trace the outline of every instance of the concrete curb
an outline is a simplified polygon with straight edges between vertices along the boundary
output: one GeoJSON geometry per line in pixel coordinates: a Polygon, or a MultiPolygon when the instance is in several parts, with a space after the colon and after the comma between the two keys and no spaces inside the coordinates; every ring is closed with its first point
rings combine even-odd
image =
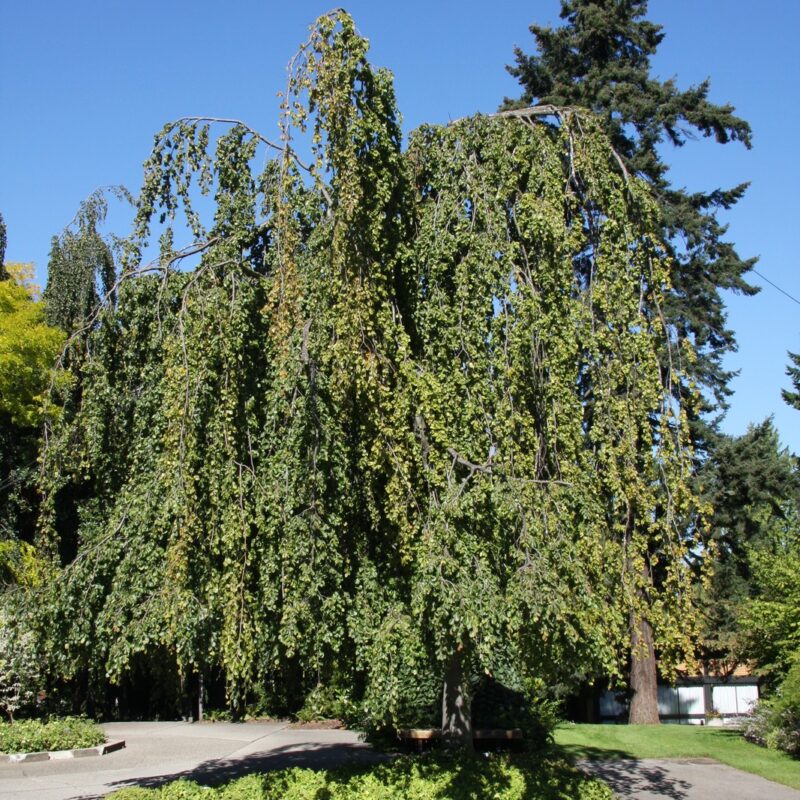
{"type": "Polygon", "coordinates": [[[42,752],[20,753],[5,755],[0,755],[0,763],[12,763],[33,762],[53,760],[63,760],[105,755],[120,750],[126,746],[125,740],[115,740],[94,747],[69,750],[42,752]]]}

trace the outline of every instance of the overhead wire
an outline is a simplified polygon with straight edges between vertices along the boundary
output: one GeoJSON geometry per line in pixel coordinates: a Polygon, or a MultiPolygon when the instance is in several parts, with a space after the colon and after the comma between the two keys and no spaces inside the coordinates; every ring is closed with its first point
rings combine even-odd
{"type": "Polygon", "coordinates": [[[800,300],[799,300],[791,294],[758,271],[754,269],[751,269],[752,272],[760,277],[791,300],[799,305],[800,305],[800,300]]]}

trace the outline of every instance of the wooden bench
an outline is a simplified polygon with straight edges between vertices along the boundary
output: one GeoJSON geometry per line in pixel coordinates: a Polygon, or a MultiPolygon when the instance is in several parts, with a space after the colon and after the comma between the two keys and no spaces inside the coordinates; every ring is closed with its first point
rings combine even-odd
{"type": "MultiPolygon", "coordinates": [[[[492,749],[517,749],[523,745],[524,741],[522,730],[518,729],[477,729],[473,731],[473,744],[478,750],[482,747],[488,747],[492,749]]],[[[436,743],[442,740],[441,729],[400,729],[397,736],[412,749],[421,752],[426,749],[430,749],[436,743]]]]}
{"type": "Polygon", "coordinates": [[[514,729],[476,729],[473,733],[473,744],[476,749],[481,750],[485,749],[496,750],[510,750],[517,751],[523,749],[524,745],[524,737],[521,729],[516,728],[514,729]]]}
{"type": "Polygon", "coordinates": [[[398,732],[398,738],[411,749],[417,752],[421,752],[430,748],[441,739],[441,729],[400,729],[398,732]]]}

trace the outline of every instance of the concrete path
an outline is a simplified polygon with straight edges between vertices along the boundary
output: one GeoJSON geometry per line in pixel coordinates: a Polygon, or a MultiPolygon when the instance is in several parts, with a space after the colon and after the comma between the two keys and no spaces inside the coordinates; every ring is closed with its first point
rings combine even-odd
{"type": "Polygon", "coordinates": [[[179,722],[135,722],[103,724],[109,739],[126,739],[126,749],[103,756],[72,760],[0,765],[0,800],[89,800],[127,786],[159,786],[180,777],[204,783],[220,783],[248,773],[290,766],[327,766],[352,760],[373,761],[379,758],[353,731],[292,729],[285,723],[225,723],[191,724],[179,722]]]}
{"type": "Polygon", "coordinates": [[[582,762],[580,766],[585,771],[608,782],[621,800],[800,800],[800,792],[757,776],[743,772],[709,759],[646,759],[638,760],[624,759],[615,761],[582,762]]]}

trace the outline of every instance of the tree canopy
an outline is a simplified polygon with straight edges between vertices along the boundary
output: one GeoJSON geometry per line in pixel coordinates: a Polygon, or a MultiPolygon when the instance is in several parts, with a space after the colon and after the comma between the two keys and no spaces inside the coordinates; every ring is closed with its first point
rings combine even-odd
{"type": "MultiPolygon", "coordinates": [[[[718,443],[717,416],[726,409],[731,373],[723,367],[723,357],[736,348],[733,332],[727,328],[723,290],[752,294],[758,291],[743,278],[755,261],[740,258],[733,245],[725,240],[726,227],[716,218],[719,211],[731,208],[743,195],[747,184],[705,192],[691,192],[672,186],[662,144],[668,143],[681,148],[695,133],[722,143],[738,141],[750,148],[751,132],[748,123],[735,115],[733,106],[709,102],[709,80],[681,91],[674,80],[661,81],[651,75],[650,61],[664,37],[662,27],[646,19],[648,0],[562,0],[560,27],[530,26],[537,49],[532,56],[517,48],[515,65],[507,69],[521,84],[522,96],[505,102],[505,108],[543,104],[592,108],[626,169],[649,184],[656,202],[659,232],[673,263],[669,284],[659,308],[651,308],[648,313],[662,315],[674,341],[691,343],[690,355],[680,355],[681,378],[672,385],[687,415],[694,457],[699,465],[718,443]]],[[[648,621],[644,621],[640,637],[642,658],[631,659],[631,683],[635,685],[630,719],[657,723],[656,654],[649,641],[648,621]]],[[[660,357],[663,367],[669,370],[674,354],[666,347],[660,357]]]]}
{"type": "Polygon", "coordinates": [[[104,221],[108,210],[107,192],[119,199],[132,202],[132,198],[124,187],[112,186],[97,190],[82,202],[74,220],[60,235],[53,237],[48,265],[48,279],[43,296],[48,324],[69,333],[88,330],[90,320],[103,298],[107,302],[114,302],[113,290],[116,280],[116,268],[111,248],[97,230],[104,221]]]}
{"type": "Polygon", "coordinates": [[[12,424],[22,427],[36,427],[42,418],[43,406],[50,380],[50,373],[64,337],[56,330],[46,325],[44,305],[35,298],[36,289],[32,284],[32,264],[6,263],[9,278],[0,281],[0,413],[6,415],[12,424]]]}
{"type": "Polygon", "coordinates": [[[515,65],[508,70],[520,81],[524,94],[517,100],[505,102],[508,107],[538,103],[581,106],[595,110],[612,144],[631,172],[644,178],[651,186],[658,201],[663,238],[675,263],[663,310],[676,335],[693,343],[695,358],[683,364],[687,375],[705,391],[692,420],[693,443],[701,452],[713,443],[713,432],[698,413],[725,410],[731,375],[723,366],[723,356],[735,349],[735,334],[727,327],[723,290],[752,294],[759,290],[746,282],[744,276],[756,260],[740,258],[733,245],[725,240],[726,226],[717,219],[717,213],[733,206],[742,197],[748,185],[690,193],[671,184],[668,165],[658,148],[665,142],[681,148],[694,133],[721,143],[738,142],[751,147],[750,124],[735,115],[733,105],[717,105],[708,100],[709,80],[681,91],[673,78],[662,82],[650,74],[650,60],[665,36],[662,27],[646,19],[648,0],[561,0],[561,27],[530,26],[539,52],[529,55],[517,48],[515,65]]]}
{"type": "Polygon", "coordinates": [[[0,280],[5,280],[8,276],[5,270],[5,255],[7,244],[7,231],[5,222],[2,214],[0,212],[0,280]]]}
{"type": "Polygon", "coordinates": [[[295,58],[281,109],[281,138],[277,144],[236,120],[182,119],[164,127],[147,162],[134,232],[127,243],[115,300],[97,314],[77,366],[82,398],[49,426],[43,458],[42,544],[58,577],[41,589],[42,629],[62,677],[83,679],[95,696],[148,670],[222,677],[230,707],[240,711],[257,691],[275,708],[294,708],[323,687],[358,697],[372,722],[417,722],[434,708],[446,679],[468,696],[471,676],[489,673],[527,689],[621,668],[629,648],[628,616],[652,619],[666,668],[687,656],[694,631],[681,521],[691,511],[687,417],[675,388],[691,348],[673,344],[662,313],[672,267],[661,238],[660,211],[645,183],[625,170],[591,113],[551,108],[472,118],[416,130],[403,150],[391,74],[368,64],[366,42],[343,11],[321,17],[295,58]],[[213,221],[196,212],[192,186],[214,197],[213,221]],[[159,234],[160,258],[146,265],[141,255],[154,232],[159,234]],[[177,247],[179,213],[187,220],[192,243],[177,247]],[[675,350],[670,369],[662,369],[659,353],[675,350]]]}
{"type": "Polygon", "coordinates": [[[777,531],[784,529],[791,518],[796,518],[796,509],[800,499],[800,479],[795,460],[781,445],[771,418],[750,427],[744,435],[737,437],[721,437],[713,453],[699,472],[699,482],[712,509],[710,544],[715,554],[715,569],[710,592],[704,595],[701,602],[704,623],[705,653],[709,658],[720,661],[730,670],[747,655],[741,640],[741,617],[746,602],[761,591],[759,574],[753,568],[753,554],[771,547],[777,531]]]}
{"type": "Polygon", "coordinates": [[[36,288],[32,283],[32,264],[6,263],[7,278],[0,281],[0,588],[8,584],[26,584],[36,572],[35,555],[31,546],[37,511],[36,472],[39,432],[45,410],[45,403],[53,377],[53,366],[64,340],[63,333],[44,324],[44,306],[36,298],[36,288]]]}
{"type": "Polygon", "coordinates": [[[781,517],[772,520],[761,540],[750,547],[749,560],[753,576],[753,595],[743,605],[740,623],[743,633],[741,651],[751,659],[758,669],[776,682],[785,676],[794,664],[800,663],[800,632],[797,621],[800,616],[800,581],[797,566],[800,555],[800,515],[797,502],[787,501],[781,517]]]}

